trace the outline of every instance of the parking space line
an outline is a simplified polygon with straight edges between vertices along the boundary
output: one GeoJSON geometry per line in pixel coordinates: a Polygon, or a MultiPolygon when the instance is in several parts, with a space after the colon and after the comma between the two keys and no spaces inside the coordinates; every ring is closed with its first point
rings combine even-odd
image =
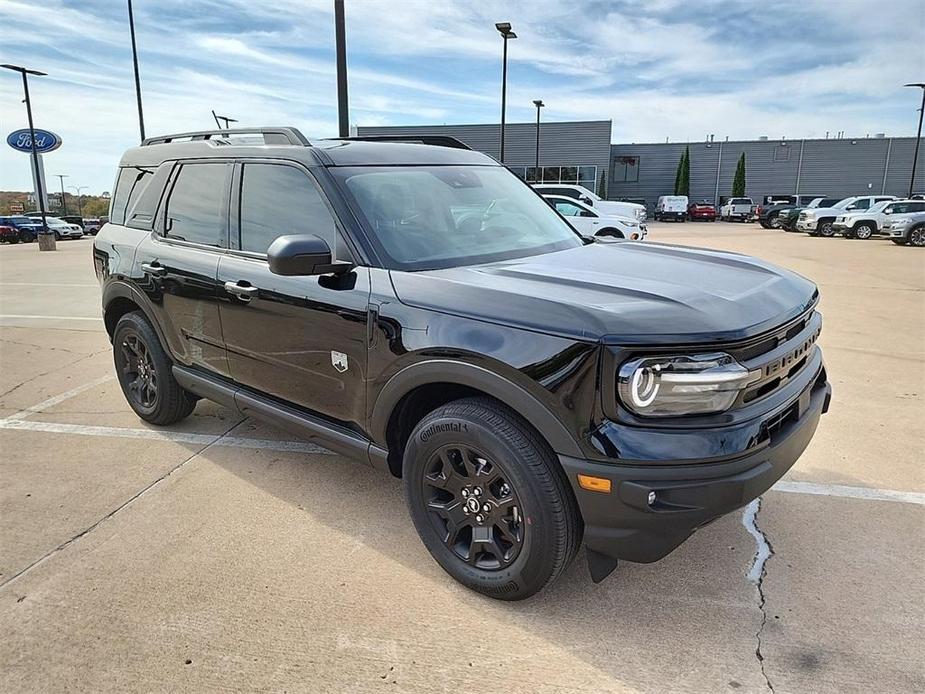
{"type": "Polygon", "coordinates": [[[40,412],[75,396],[81,393],[112,380],[116,377],[110,374],[79,386],[27,408],[6,418],[8,420],[20,420],[24,419],[32,414],[40,412]]]}
{"type": "Polygon", "coordinates": [[[211,445],[274,451],[334,455],[331,451],[309,442],[234,437],[173,431],[100,426],[31,421],[21,419],[5,418],[0,420],[0,429],[22,430],[46,433],[67,434],[95,437],[159,440],[200,445],[211,445]]]}
{"type": "Polygon", "coordinates": [[[925,493],[840,485],[832,485],[781,480],[772,487],[772,491],[803,494],[830,496],[834,497],[896,502],[925,505],[925,493]]]}
{"type": "Polygon", "coordinates": [[[0,319],[33,319],[56,320],[89,321],[95,321],[102,322],[104,318],[100,317],[59,316],[43,315],[9,314],[0,314],[0,319]]]}

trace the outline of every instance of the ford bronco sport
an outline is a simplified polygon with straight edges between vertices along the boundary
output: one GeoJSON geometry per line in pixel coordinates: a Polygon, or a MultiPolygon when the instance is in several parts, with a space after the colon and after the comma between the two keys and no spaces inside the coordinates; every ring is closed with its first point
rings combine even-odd
{"type": "Polygon", "coordinates": [[[812,437],[832,394],[817,341],[821,327],[816,286],[796,274],[739,254],[627,241],[605,243],[582,237],[531,188],[491,158],[449,138],[424,137],[413,142],[350,138],[309,142],[293,128],[198,133],[148,139],[123,155],[109,219],[94,241],[95,270],[101,282],[104,323],[112,340],[116,373],[129,404],[143,420],[167,426],[189,415],[201,397],[278,425],[402,479],[411,518],[427,550],[451,576],[476,591],[507,601],[529,597],[558,577],[584,543],[592,579],[600,582],[621,559],[650,563],[670,553],[698,528],[760,496],[793,465],[812,437]]]}

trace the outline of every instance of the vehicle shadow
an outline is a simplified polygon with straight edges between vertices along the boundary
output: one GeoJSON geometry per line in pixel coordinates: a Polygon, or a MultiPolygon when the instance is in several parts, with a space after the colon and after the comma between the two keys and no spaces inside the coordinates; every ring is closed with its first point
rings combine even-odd
{"type": "MultiPolygon", "coordinates": [[[[443,593],[430,598],[498,623],[500,630],[521,629],[594,668],[599,677],[617,687],[652,690],[651,673],[658,673],[659,690],[696,689],[759,688],[760,671],[754,659],[755,636],[761,621],[756,589],[745,577],[755,554],[755,542],[741,524],[741,513],[732,514],[701,530],[670,556],[652,565],[622,563],[610,578],[595,586],[590,579],[583,549],[558,582],[530,600],[507,604],[489,599],[460,587],[434,562],[418,538],[404,504],[401,481],[337,455],[299,455],[269,451],[248,451],[247,456],[228,454],[217,447],[203,454],[216,465],[301,511],[346,538],[344,552],[358,544],[419,574],[424,589],[443,593]]],[[[421,586],[395,589],[412,595],[421,593],[421,586]]],[[[247,435],[248,421],[233,433],[247,435]]],[[[259,424],[262,438],[267,431],[259,424]]]]}

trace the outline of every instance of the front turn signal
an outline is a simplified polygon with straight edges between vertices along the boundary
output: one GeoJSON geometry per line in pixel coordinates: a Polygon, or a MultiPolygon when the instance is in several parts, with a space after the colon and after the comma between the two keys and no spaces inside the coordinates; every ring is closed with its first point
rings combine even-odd
{"type": "Polygon", "coordinates": [[[611,480],[604,478],[581,474],[577,476],[580,487],[586,490],[604,493],[610,493],[612,486],[611,480]]]}

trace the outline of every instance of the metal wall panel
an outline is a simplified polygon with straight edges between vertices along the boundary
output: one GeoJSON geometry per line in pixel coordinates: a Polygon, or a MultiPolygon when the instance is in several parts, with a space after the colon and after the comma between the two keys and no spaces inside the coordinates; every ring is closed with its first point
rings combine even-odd
{"type": "MultiPolygon", "coordinates": [[[[612,124],[610,120],[597,121],[559,122],[542,122],[540,129],[540,166],[593,165],[598,167],[595,193],[602,173],[609,172],[611,147],[610,142],[612,124]]],[[[414,135],[435,134],[456,137],[472,148],[499,159],[500,139],[500,124],[476,124],[469,125],[357,127],[358,136],[395,135],[414,135]]],[[[512,166],[533,166],[535,162],[536,123],[507,123],[505,133],[505,164],[512,166]]]]}
{"type": "MultiPolygon", "coordinates": [[[[816,194],[837,197],[882,193],[904,196],[908,192],[915,138],[878,138],[801,140],[735,141],[690,143],[691,159],[691,199],[713,199],[717,184],[717,158],[722,157],[719,175],[718,196],[729,196],[739,156],[744,152],[746,156],[746,194],[757,201],[770,194],[816,194]],[[801,167],[800,160],[801,147],[803,151],[801,167]]],[[[608,191],[609,197],[645,198],[649,205],[655,205],[659,196],[673,193],[677,165],[686,143],[616,144],[612,146],[612,161],[621,156],[639,156],[639,182],[621,183],[612,175],[608,191]]],[[[925,145],[920,149],[915,188],[916,192],[925,191],[925,145]]]]}

